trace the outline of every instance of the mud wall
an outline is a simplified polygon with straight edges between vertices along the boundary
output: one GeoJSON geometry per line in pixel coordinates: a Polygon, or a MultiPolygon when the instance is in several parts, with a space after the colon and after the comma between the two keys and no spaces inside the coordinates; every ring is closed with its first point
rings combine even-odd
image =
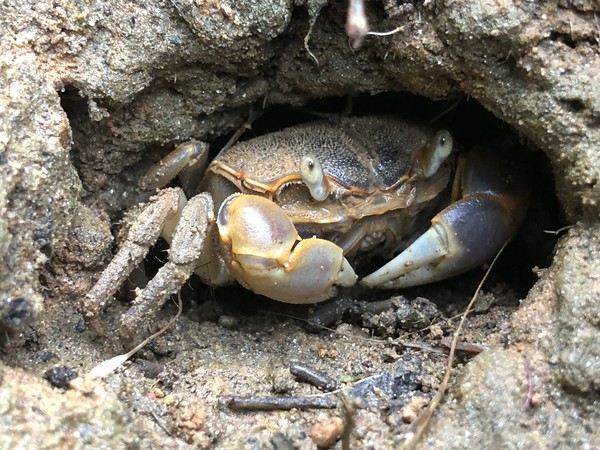
{"type": "Polygon", "coordinates": [[[560,364],[565,369],[548,375],[548,379],[575,392],[597,394],[600,371],[598,303],[600,276],[599,180],[600,176],[600,36],[598,4],[583,1],[521,2],[506,1],[366,2],[367,14],[372,31],[397,30],[388,37],[368,36],[361,48],[353,51],[344,32],[346,5],[342,2],[243,1],[197,2],[176,0],[152,2],[5,2],[0,8],[0,125],[0,318],[5,327],[13,329],[40,319],[45,302],[81,295],[110,255],[110,223],[135,194],[136,166],[150,150],[156,155],[189,138],[210,139],[236,129],[248,116],[249,104],[301,105],[314,98],[403,90],[437,100],[466,94],[516,130],[529,147],[540,149],[549,157],[565,222],[575,225],[560,242],[553,265],[545,271],[514,322],[516,340],[531,344],[532,359],[560,364]]]}

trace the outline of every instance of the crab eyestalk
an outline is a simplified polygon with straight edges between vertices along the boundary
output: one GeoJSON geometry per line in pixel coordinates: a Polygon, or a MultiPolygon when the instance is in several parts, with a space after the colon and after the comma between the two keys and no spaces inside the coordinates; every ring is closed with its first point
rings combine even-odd
{"type": "Polygon", "coordinates": [[[443,163],[448,157],[452,151],[453,147],[453,138],[449,131],[445,130],[440,130],[435,133],[430,143],[424,151],[422,162],[423,175],[428,178],[435,174],[443,163]]]}
{"type": "Polygon", "coordinates": [[[356,281],[357,277],[349,263],[344,257],[342,249],[331,242],[317,238],[301,239],[291,221],[281,208],[269,200],[260,196],[236,194],[225,200],[218,213],[217,223],[224,254],[237,281],[254,292],[282,302],[291,303],[314,303],[326,300],[334,296],[337,291],[336,286],[352,286],[356,281]]]}
{"type": "Polygon", "coordinates": [[[331,192],[330,187],[320,162],[316,156],[304,156],[301,161],[300,168],[300,172],[303,182],[308,188],[312,197],[318,201],[322,201],[326,199],[331,192]]]}

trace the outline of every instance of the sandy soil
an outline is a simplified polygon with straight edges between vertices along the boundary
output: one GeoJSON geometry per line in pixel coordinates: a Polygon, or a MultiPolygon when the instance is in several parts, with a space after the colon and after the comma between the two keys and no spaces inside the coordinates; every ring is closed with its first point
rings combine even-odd
{"type": "MultiPolygon", "coordinates": [[[[99,338],[84,322],[80,303],[114,253],[126,213],[138,200],[137,181],[147,168],[179,143],[191,138],[207,140],[216,151],[248,117],[251,106],[267,110],[248,135],[264,133],[310,119],[309,111],[341,112],[348,96],[355,96],[353,113],[391,113],[427,122],[446,111],[443,120],[463,146],[496,142],[499,149],[514,147],[529,160],[534,188],[530,216],[487,282],[463,333],[446,399],[436,413],[418,448],[599,448],[600,343],[598,301],[600,294],[599,156],[600,134],[600,11],[595,2],[546,2],[542,5],[508,1],[367,2],[367,14],[373,31],[398,30],[386,37],[368,36],[360,50],[351,49],[345,34],[346,3],[273,1],[257,2],[105,2],[5,2],[0,8],[0,320],[3,338],[0,368],[0,448],[288,448],[343,447],[336,439],[346,423],[351,448],[399,448],[413,430],[413,422],[439,388],[447,360],[449,338],[484,272],[480,269],[448,282],[397,292],[342,292],[335,306],[287,307],[261,299],[237,287],[212,291],[192,279],[183,291],[184,310],[174,326],[103,381],[84,377],[93,366],[131,347],[117,338],[116,321],[129,307],[127,285],[103,315],[108,334],[99,338]],[[281,411],[238,411],[227,405],[228,396],[322,399],[334,408],[281,411]],[[295,363],[330,376],[340,391],[326,394],[289,373],[295,363]],[[314,317],[327,317],[327,328],[307,324],[314,317]],[[542,230],[571,226],[554,236],[542,230]]],[[[148,329],[158,329],[177,313],[171,302],[155,317],[148,317],[148,329]]],[[[165,251],[160,245],[149,255],[145,271],[152,274],[165,251]]]]}

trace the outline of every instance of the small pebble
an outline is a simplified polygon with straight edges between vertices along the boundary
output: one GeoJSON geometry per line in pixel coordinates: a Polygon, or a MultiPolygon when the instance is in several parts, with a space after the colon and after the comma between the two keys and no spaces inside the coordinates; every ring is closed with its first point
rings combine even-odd
{"type": "Polygon", "coordinates": [[[46,371],[42,376],[53,386],[59,388],[65,389],[69,389],[69,382],[77,377],[78,373],[65,366],[57,366],[53,368],[46,371]]]}
{"type": "Polygon", "coordinates": [[[311,428],[309,432],[309,436],[311,439],[319,449],[329,449],[335,444],[340,437],[343,430],[343,420],[339,417],[321,417],[318,420],[311,428]]]}
{"type": "Polygon", "coordinates": [[[164,398],[165,396],[164,390],[163,392],[162,389],[158,388],[155,388],[152,392],[154,398],[164,398]]]}
{"type": "Polygon", "coordinates": [[[538,393],[534,393],[529,400],[529,403],[531,407],[534,407],[539,405],[543,400],[544,399],[542,394],[538,393]]]}
{"type": "Polygon", "coordinates": [[[414,422],[422,410],[429,400],[424,397],[416,396],[411,398],[410,402],[403,407],[402,407],[400,412],[402,420],[406,423],[410,423],[414,422]]]}
{"type": "Polygon", "coordinates": [[[74,329],[74,331],[78,333],[81,333],[85,331],[86,327],[85,321],[82,319],[81,319],[75,324],[74,329]]]}
{"type": "Polygon", "coordinates": [[[219,326],[225,328],[232,328],[236,326],[238,322],[237,318],[233,316],[229,315],[224,315],[219,316],[218,323],[219,326]]]}
{"type": "Polygon", "coordinates": [[[56,358],[58,357],[55,353],[48,351],[41,351],[36,354],[36,357],[39,361],[44,363],[56,358]]]}
{"type": "Polygon", "coordinates": [[[204,410],[198,410],[193,413],[192,417],[188,420],[186,420],[181,423],[181,427],[190,430],[202,430],[205,426],[206,419],[208,415],[204,410]]]}

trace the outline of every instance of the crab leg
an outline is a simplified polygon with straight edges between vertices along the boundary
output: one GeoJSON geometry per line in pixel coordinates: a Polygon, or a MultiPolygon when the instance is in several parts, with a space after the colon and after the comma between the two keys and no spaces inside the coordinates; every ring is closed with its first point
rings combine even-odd
{"type": "Polygon", "coordinates": [[[172,218],[176,216],[185,203],[185,197],[180,189],[167,189],[152,197],[129,230],[126,242],[121,247],[111,262],[103,272],[100,278],[93,287],[86,295],[83,301],[86,321],[96,327],[96,320],[118,288],[144,258],[150,248],[156,241],[172,218]]]}
{"type": "Polygon", "coordinates": [[[150,191],[161,188],[165,186],[176,177],[179,176],[182,186],[186,187],[197,179],[196,172],[202,173],[208,162],[208,144],[193,140],[181,144],[160,161],[150,168],[141,180],[139,184],[142,189],[150,191]]]}
{"type": "Polygon", "coordinates": [[[136,290],[136,297],[132,306],[122,317],[120,321],[120,334],[125,337],[134,336],[141,325],[149,317],[154,317],[158,310],[172,294],[178,292],[194,271],[202,255],[210,224],[214,221],[213,203],[209,194],[203,193],[191,198],[181,212],[169,249],[169,260],[149,282],[143,290],[136,290]]]}
{"type": "Polygon", "coordinates": [[[362,279],[362,284],[372,287],[385,288],[400,288],[429,283],[460,274],[487,262],[514,233],[525,212],[528,196],[528,184],[524,176],[509,162],[503,163],[492,152],[480,151],[465,162],[461,175],[462,199],[452,204],[434,217],[430,228],[394,259],[378,270],[362,279]]]}

